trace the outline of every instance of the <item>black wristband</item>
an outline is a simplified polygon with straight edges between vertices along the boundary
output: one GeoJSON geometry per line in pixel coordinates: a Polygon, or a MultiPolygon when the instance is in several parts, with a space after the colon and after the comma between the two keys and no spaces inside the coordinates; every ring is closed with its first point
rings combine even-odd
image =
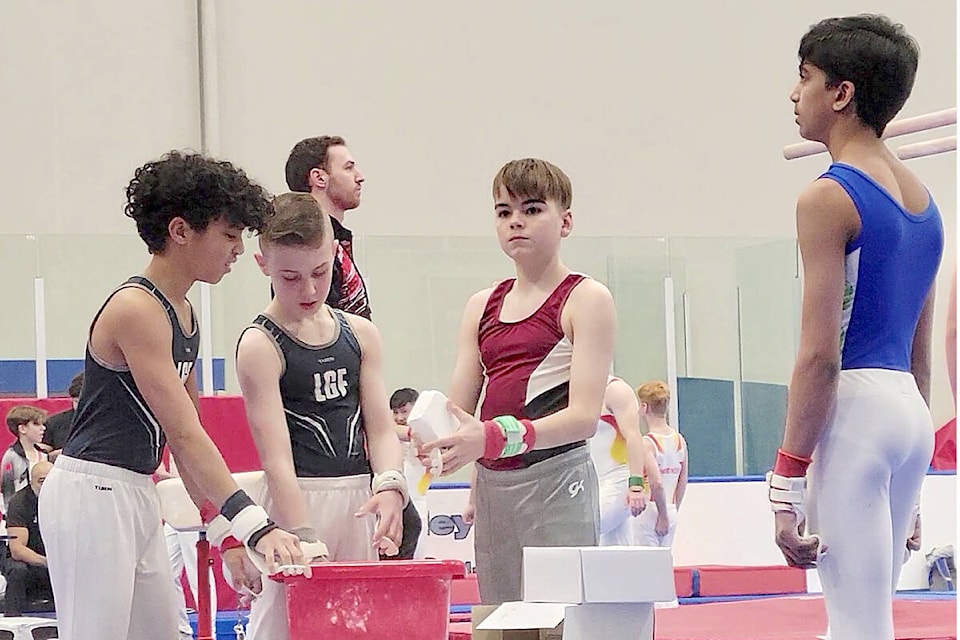
{"type": "Polygon", "coordinates": [[[254,550],[258,542],[268,533],[278,528],[278,526],[272,520],[268,520],[266,525],[252,534],[249,539],[247,545],[254,550]]]}
{"type": "Polygon", "coordinates": [[[254,502],[243,490],[239,489],[230,496],[223,504],[220,510],[220,514],[230,521],[245,508],[251,506],[255,506],[254,502]]]}

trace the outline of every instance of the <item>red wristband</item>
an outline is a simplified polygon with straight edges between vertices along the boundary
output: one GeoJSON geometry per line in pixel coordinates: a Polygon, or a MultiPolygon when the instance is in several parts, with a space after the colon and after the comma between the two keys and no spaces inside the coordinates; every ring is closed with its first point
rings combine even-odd
{"type": "Polygon", "coordinates": [[[230,549],[243,547],[243,544],[241,542],[231,535],[228,535],[223,541],[220,546],[221,553],[230,549]]]}
{"type": "Polygon", "coordinates": [[[810,458],[806,458],[789,453],[780,448],[777,451],[777,456],[774,468],[774,473],[784,477],[797,478],[805,476],[808,467],[812,461],[810,458]]]}
{"type": "Polygon", "coordinates": [[[199,508],[202,524],[208,524],[219,514],[219,510],[211,501],[206,500],[199,508]]]}
{"type": "Polygon", "coordinates": [[[523,441],[526,446],[525,451],[528,452],[533,450],[536,440],[536,432],[532,421],[525,419],[521,419],[520,421],[525,427],[525,432],[523,437],[523,441]]]}
{"type": "Polygon", "coordinates": [[[485,441],[483,458],[493,460],[500,458],[507,441],[506,436],[499,424],[492,420],[488,420],[483,423],[485,435],[485,441]]]}

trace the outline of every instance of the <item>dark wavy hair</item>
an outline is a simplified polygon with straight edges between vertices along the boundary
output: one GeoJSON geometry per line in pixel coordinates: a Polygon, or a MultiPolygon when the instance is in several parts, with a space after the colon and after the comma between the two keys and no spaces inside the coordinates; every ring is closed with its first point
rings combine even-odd
{"type": "Polygon", "coordinates": [[[235,228],[259,231],[271,209],[269,196],[263,188],[248,178],[243,170],[226,161],[215,160],[193,152],[170,151],[158,160],[149,162],[137,169],[126,189],[125,214],[136,222],[138,233],[152,254],[162,253],[166,247],[169,222],[176,217],[182,217],[195,231],[203,231],[212,221],[222,218],[235,228]]]}
{"type": "Polygon", "coordinates": [[[292,191],[309,193],[310,189],[308,175],[313,168],[327,168],[329,147],[346,145],[344,138],[339,136],[321,136],[302,140],[295,145],[289,155],[285,167],[285,176],[288,188],[292,191]]]}
{"type": "Polygon", "coordinates": [[[84,377],[84,371],[81,371],[72,378],[67,389],[68,394],[70,398],[77,399],[80,397],[83,385],[84,377]]]}
{"type": "Polygon", "coordinates": [[[400,388],[393,392],[389,400],[389,405],[392,410],[396,410],[401,408],[408,403],[411,404],[415,403],[419,396],[419,393],[415,390],[411,388],[400,388]]]}
{"type": "Polygon", "coordinates": [[[814,65],[826,74],[828,87],[835,87],[844,81],[850,81],[855,87],[853,102],[857,117],[880,137],[889,122],[901,109],[912,91],[920,57],[919,44],[905,30],[903,26],[882,15],[862,14],[861,15],[826,19],[812,26],[802,38],[798,51],[800,62],[814,65]]]}

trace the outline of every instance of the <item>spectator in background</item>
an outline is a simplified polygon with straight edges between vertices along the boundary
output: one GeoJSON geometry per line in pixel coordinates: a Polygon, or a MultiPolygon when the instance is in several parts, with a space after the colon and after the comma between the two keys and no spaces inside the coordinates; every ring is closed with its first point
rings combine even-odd
{"type": "Polygon", "coordinates": [[[60,453],[70,433],[71,427],[83,384],[83,370],[73,377],[67,389],[72,405],[70,409],[49,416],[45,424],[46,428],[42,442],[50,448],[48,455],[52,463],[60,453]]]}
{"type": "Polygon", "coordinates": [[[53,466],[49,461],[41,460],[32,466],[29,473],[29,484],[15,493],[8,503],[7,520],[7,532],[11,537],[9,544],[10,556],[6,559],[5,574],[7,581],[4,606],[6,617],[21,616],[29,603],[34,603],[40,600],[51,600],[49,610],[53,610],[52,602],[53,597],[44,546],[38,523],[38,495],[45,478],[53,466]]]}
{"type": "Polygon", "coordinates": [[[0,459],[0,489],[5,510],[14,494],[29,484],[29,470],[31,466],[47,458],[46,454],[37,447],[42,444],[48,412],[33,406],[19,405],[10,409],[6,417],[7,427],[17,440],[10,446],[0,459]]]}
{"type": "MultiPolygon", "coordinates": [[[[410,503],[403,513],[403,533],[399,553],[392,559],[408,559],[424,557],[421,548],[425,531],[423,521],[427,514],[426,494],[431,478],[417,457],[417,449],[411,445],[411,436],[410,429],[407,425],[407,418],[420,393],[411,388],[402,388],[394,391],[389,400],[390,407],[393,414],[396,430],[404,451],[404,475],[408,484],[410,503]]],[[[391,558],[381,555],[382,560],[391,558]]]]}

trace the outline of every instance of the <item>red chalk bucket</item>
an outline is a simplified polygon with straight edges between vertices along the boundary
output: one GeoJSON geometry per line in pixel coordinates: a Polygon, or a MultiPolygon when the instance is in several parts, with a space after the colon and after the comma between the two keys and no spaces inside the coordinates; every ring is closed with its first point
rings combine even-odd
{"type": "Polygon", "coordinates": [[[414,560],[400,561],[313,564],[311,579],[300,576],[284,577],[290,640],[316,640],[320,638],[342,640],[402,640],[408,638],[420,640],[447,640],[448,632],[451,580],[465,575],[464,562],[452,560],[414,560]]]}

